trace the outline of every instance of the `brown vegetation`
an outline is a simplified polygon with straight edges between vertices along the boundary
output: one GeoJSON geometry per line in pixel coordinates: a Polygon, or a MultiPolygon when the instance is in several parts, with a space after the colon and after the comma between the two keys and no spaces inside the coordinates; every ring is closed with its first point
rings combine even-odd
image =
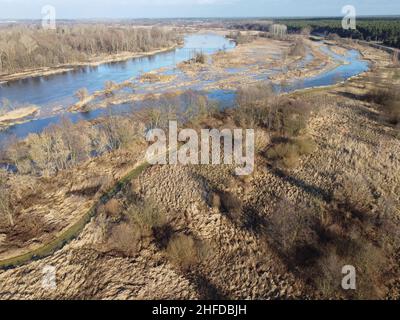
{"type": "Polygon", "coordinates": [[[243,88],[238,91],[236,103],[238,107],[237,108],[234,115],[236,122],[242,126],[261,129],[256,131],[256,150],[264,152],[268,159],[279,166],[293,168],[297,166],[301,156],[311,154],[314,149],[314,143],[310,138],[305,136],[308,123],[311,112],[311,106],[306,102],[299,99],[290,99],[283,97],[276,96],[270,85],[259,85],[251,87],[243,88]]]}
{"type": "Polygon", "coordinates": [[[305,56],[306,52],[306,47],[303,41],[302,40],[298,40],[290,49],[289,52],[289,56],[299,57],[300,56],[305,56]]]}
{"type": "Polygon", "coordinates": [[[386,272],[391,268],[391,258],[399,247],[398,236],[400,225],[396,221],[394,208],[385,211],[385,215],[370,213],[371,194],[366,188],[365,182],[357,177],[348,177],[343,185],[338,188],[334,201],[326,207],[322,207],[317,203],[312,207],[300,204],[292,204],[283,199],[269,218],[268,236],[273,246],[278,252],[289,268],[314,287],[323,298],[378,298],[385,294],[382,290],[382,286],[386,272]],[[346,292],[341,289],[341,268],[346,265],[352,265],[357,266],[357,276],[358,290],[353,292],[346,292]]]}
{"type": "Polygon", "coordinates": [[[381,113],[384,119],[390,123],[394,125],[400,124],[400,88],[396,87],[397,86],[389,88],[374,88],[365,96],[368,101],[376,103],[378,105],[378,109],[381,113]]]}
{"type": "Polygon", "coordinates": [[[14,224],[13,211],[11,207],[10,198],[10,190],[8,186],[7,185],[7,173],[3,170],[1,168],[0,173],[0,225],[8,224],[9,226],[13,226],[14,224]]]}
{"type": "Polygon", "coordinates": [[[108,151],[113,150],[133,144],[142,137],[141,126],[134,125],[135,120],[131,118],[114,116],[104,118],[100,125],[94,126],[88,122],[82,121],[76,124],[71,123],[69,120],[63,120],[61,124],[52,126],[45,129],[41,134],[31,134],[23,141],[11,143],[7,149],[6,154],[11,163],[17,167],[19,173],[26,174],[51,175],[61,170],[70,168],[88,159],[94,154],[98,155],[108,151]]]}
{"type": "Polygon", "coordinates": [[[202,257],[202,253],[201,244],[192,237],[184,234],[178,234],[171,239],[166,250],[166,254],[171,261],[182,269],[187,270],[193,267],[200,262],[202,257]]]}
{"type": "Polygon", "coordinates": [[[227,37],[233,40],[239,45],[240,45],[252,42],[255,38],[255,37],[239,31],[240,32],[231,32],[227,37]]]}
{"type": "Polygon", "coordinates": [[[142,52],[169,47],[178,41],[175,33],[156,28],[143,28],[119,27],[100,25],[59,25],[56,31],[50,31],[28,26],[14,26],[2,29],[0,36],[0,74],[16,72],[31,68],[52,67],[75,62],[84,62],[97,55],[112,54],[124,52],[142,52]]]}

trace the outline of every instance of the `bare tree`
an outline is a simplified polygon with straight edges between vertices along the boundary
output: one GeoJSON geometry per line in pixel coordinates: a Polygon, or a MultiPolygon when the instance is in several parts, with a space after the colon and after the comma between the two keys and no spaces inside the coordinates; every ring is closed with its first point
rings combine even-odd
{"type": "Polygon", "coordinates": [[[88,90],[86,88],[82,88],[78,90],[75,95],[76,95],[77,98],[81,101],[83,101],[88,98],[89,94],[88,90]]]}
{"type": "Polygon", "coordinates": [[[127,26],[108,26],[100,25],[60,25],[56,31],[50,33],[33,25],[3,27],[0,34],[0,73],[12,73],[31,68],[42,67],[50,67],[73,62],[84,62],[94,55],[112,54],[123,52],[139,52],[168,47],[178,42],[179,38],[176,33],[158,28],[134,28],[127,26]]]}

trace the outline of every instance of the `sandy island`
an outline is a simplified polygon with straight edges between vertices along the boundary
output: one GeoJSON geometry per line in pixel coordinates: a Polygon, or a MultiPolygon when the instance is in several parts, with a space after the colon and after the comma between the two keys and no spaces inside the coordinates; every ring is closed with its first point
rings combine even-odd
{"type": "Polygon", "coordinates": [[[3,126],[9,126],[13,124],[17,121],[34,115],[39,111],[39,107],[35,106],[27,106],[29,107],[25,107],[10,111],[0,116],[0,127],[3,126]]]}

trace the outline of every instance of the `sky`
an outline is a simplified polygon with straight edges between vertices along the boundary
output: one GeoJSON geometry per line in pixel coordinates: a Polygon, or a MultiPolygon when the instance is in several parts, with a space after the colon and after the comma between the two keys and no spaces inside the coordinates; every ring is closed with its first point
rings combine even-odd
{"type": "Polygon", "coordinates": [[[40,19],[42,6],[51,5],[55,7],[57,19],[109,18],[165,18],[188,17],[286,17],[341,16],[342,7],[346,5],[353,5],[356,9],[358,15],[400,15],[400,0],[0,0],[0,19],[40,19]]]}

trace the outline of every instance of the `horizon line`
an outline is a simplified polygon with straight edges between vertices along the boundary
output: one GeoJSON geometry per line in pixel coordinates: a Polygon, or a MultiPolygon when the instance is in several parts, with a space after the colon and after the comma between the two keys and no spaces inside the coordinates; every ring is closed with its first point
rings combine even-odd
{"type": "MultiPolygon", "coordinates": [[[[97,20],[166,20],[189,19],[218,19],[222,20],[227,19],[287,19],[342,19],[343,17],[338,15],[336,16],[321,15],[323,16],[233,16],[219,17],[217,16],[213,17],[211,16],[207,17],[205,16],[201,17],[191,16],[169,17],[100,17],[78,18],[59,18],[55,20],[62,21],[97,20]]],[[[41,18],[13,18],[0,18],[0,21],[12,22],[25,21],[41,21],[41,18]]],[[[386,15],[360,15],[356,18],[393,18],[400,17],[400,14],[390,14],[386,15]]]]}

